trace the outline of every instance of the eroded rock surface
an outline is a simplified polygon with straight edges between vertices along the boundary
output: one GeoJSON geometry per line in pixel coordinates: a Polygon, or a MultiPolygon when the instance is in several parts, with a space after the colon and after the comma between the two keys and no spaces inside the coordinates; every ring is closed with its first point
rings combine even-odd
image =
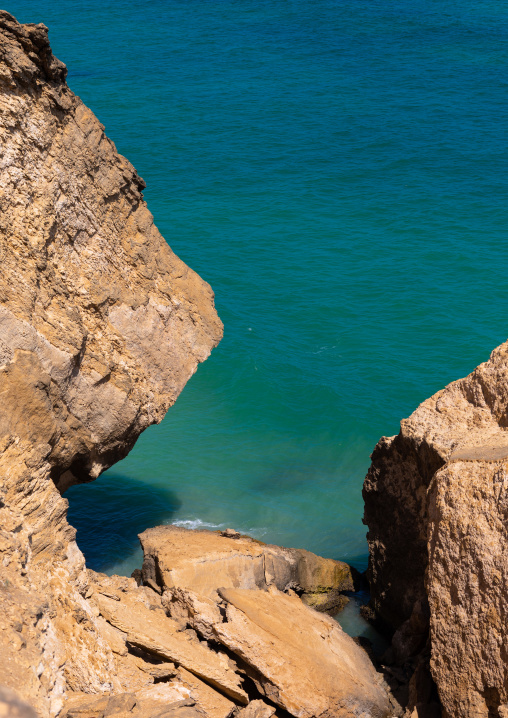
{"type": "Polygon", "coordinates": [[[393,711],[380,675],[376,673],[366,653],[348,636],[333,619],[306,606],[296,597],[285,594],[273,587],[267,590],[226,588],[218,590],[223,610],[211,599],[200,597],[185,589],[175,589],[167,604],[171,613],[173,601],[179,618],[186,609],[189,624],[203,636],[219,642],[242,660],[246,666],[246,672],[264,698],[297,718],[314,718],[318,716],[351,716],[365,715],[373,718],[392,715],[393,711]]]}
{"type": "Polygon", "coordinates": [[[68,691],[100,692],[119,688],[113,654],[85,597],[88,585],[83,558],[74,541],[75,532],[66,521],[67,502],[59,492],[74,482],[91,480],[116,461],[126,455],[143,429],[162,418],[198,365],[220,340],[222,331],[209,286],[175,256],[157,230],[141,194],[144,184],[128,161],[117,153],[94,114],[66,87],[66,67],[52,55],[44,25],[21,25],[9,14],[0,11],[0,393],[2,400],[0,429],[0,680],[36,706],[42,716],[59,713],[68,691]]]}
{"type": "Polygon", "coordinates": [[[354,590],[355,582],[352,569],[345,562],[322,558],[306,550],[287,548],[266,544],[258,540],[234,532],[230,535],[209,531],[194,531],[174,526],[159,526],[145,531],[139,536],[144,552],[143,581],[157,590],[170,590],[175,586],[189,589],[203,596],[216,597],[218,588],[255,588],[264,590],[273,585],[281,591],[293,590],[299,594],[304,602],[319,610],[338,610],[347,600],[343,594],[354,590]]]}
{"type": "MultiPolygon", "coordinates": [[[[508,656],[504,647],[508,628],[506,609],[506,524],[508,472],[508,344],[503,344],[469,376],[453,383],[423,403],[410,417],[402,422],[399,436],[381,439],[372,456],[372,465],[364,484],[365,520],[369,527],[370,573],[373,605],[379,616],[396,630],[393,641],[395,659],[400,663],[414,661],[417,656],[430,656],[430,666],[446,716],[457,718],[485,718],[508,713],[508,656]]],[[[414,680],[413,703],[419,700],[414,680]]],[[[428,700],[435,700],[427,687],[428,700]]],[[[421,659],[416,659],[421,673],[421,659]]]]}

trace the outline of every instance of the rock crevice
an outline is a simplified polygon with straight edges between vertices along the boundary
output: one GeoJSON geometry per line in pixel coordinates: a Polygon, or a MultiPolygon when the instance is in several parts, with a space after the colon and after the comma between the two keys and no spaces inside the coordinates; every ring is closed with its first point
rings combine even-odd
{"type": "Polygon", "coordinates": [[[485,718],[508,715],[508,666],[503,644],[508,628],[504,607],[506,596],[505,476],[508,471],[508,443],[507,420],[508,396],[508,342],[493,350],[490,359],[465,378],[452,383],[421,404],[411,416],[402,422],[399,436],[381,439],[372,455],[372,464],[364,484],[365,513],[370,553],[369,571],[373,607],[379,617],[395,631],[393,645],[397,662],[430,667],[446,717],[453,718],[485,718]]]}

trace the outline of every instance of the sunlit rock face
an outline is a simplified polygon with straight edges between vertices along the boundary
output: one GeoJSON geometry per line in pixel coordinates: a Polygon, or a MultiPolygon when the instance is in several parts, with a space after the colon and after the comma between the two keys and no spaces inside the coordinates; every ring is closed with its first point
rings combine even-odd
{"type": "Polygon", "coordinates": [[[21,25],[5,12],[0,12],[0,395],[0,551],[1,579],[0,682],[15,689],[44,715],[57,713],[67,690],[92,692],[111,689],[116,680],[111,649],[103,639],[85,597],[88,583],[83,559],[66,518],[67,503],[60,493],[73,483],[91,480],[127,454],[144,428],[161,420],[197,367],[219,342],[223,332],[210,286],[178,259],[160,235],[141,195],[145,184],[127,160],[118,154],[95,115],[66,87],[66,67],[52,55],[45,25],[21,25]]]}
{"type": "Polygon", "coordinates": [[[93,477],[127,453],[142,430],[160,420],[197,367],[221,338],[222,326],[215,312],[211,288],[175,256],[157,230],[141,194],[145,184],[127,160],[118,154],[94,114],[66,87],[66,67],[52,56],[44,25],[20,25],[4,12],[0,17],[1,160],[0,295],[0,355],[4,404],[0,432],[46,443],[52,448],[47,456],[58,482],[62,471],[70,470],[79,481],[93,477]]]}
{"type": "Polygon", "coordinates": [[[412,662],[418,668],[413,683],[413,704],[434,699],[428,684],[419,699],[417,686],[425,666],[429,667],[447,717],[464,718],[508,715],[508,659],[504,642],[508,631],[507,595],[508,435],[508,342],[496,348],[488,361],[478,366],[472,374],[451,384],[421,404],[409,418],[401,422],[401,432],[395,437],[381,439],[372,454],[372,464],[364,484],[365,512],[370,552],[369,572],[372,592],[372,606],[380,617],[396,631],[393,641],[396,660],[401,664],[412,662]]]}

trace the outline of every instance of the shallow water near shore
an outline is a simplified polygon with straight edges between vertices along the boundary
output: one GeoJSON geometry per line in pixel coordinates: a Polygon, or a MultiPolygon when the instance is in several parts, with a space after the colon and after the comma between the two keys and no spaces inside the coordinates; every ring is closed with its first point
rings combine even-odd
{"type": "Polygon", "coordinates": [[[343,559],[363,570],[368,559],[360,488],[377,438],[397,433],[399,420],[447,383],[468,373],[506,338],[506,149],[508,8],[493,2],[430,0],[255,0],[157,0],[147,3],[106,0],[70,4],[14,0],[5,7],[21,21],[48,24],[54,53],[69,66],[69,85],[98,116],[110,136],[147,182],[145,197],[161,231],[175,252],[214,287],[217,309],[225,325],[224,341],[193,377],[164,421],[141,436],[130,456],[92,484],[69,490],[69,517],[91,568],[128,574],[141,563],[136,533],[162,522],[215,529],[229,526],[271,543],[306,548],[324,556],[343,559]]]}

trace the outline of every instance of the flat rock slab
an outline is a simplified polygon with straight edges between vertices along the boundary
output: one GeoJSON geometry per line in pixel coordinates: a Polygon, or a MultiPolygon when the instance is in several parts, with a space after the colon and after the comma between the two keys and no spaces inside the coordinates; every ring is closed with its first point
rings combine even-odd
{"type": "Polygon", "coordinates": [[[452,453],[449,460],[452,461],[500,461],[508,458],[508,442],[503,445],[496,445],[464,446],[459,448],[452,453]]]}
{"type": "MultiPolygon", "coordinates": [[[[298,598],[286,595],[273,588],[267,591],[229,588],[220,590],[220,594],[226,605],[226,617],[209,609],[198,618],[201,624],[208,622],[205,630],[243,660],[248,667],[248,674],[262,695],[297,718],[351,718],[363,715],[373,718],[384,718],[392,714],[389,700],[379,675],[374,669],[365,652],[329,617],[318,613],[303,604],[298,598]]],[[[188,592],[189,614],[193,614],[199,602],[197,597],[188,592]]],[[[179,590],[179,605],[185,601],[185,591],[179,590]]]]}
{"type": "Polygon", "coordinates": [[[102,616],[113,626],[125,634],[128,642],[158,656],[182,666],[219,690],[242,704],[247,704],[248,700],[247,696],[241,687],[241,678],[230,666],[226,656],[210,650],[205,644],[191,638],[187,634],[180,631],[178,624],[162,612],[148,608],[140,601],[133,600],[129,594],[121,595],[121,600],[97,593],[96,598],[102,616]]]}

